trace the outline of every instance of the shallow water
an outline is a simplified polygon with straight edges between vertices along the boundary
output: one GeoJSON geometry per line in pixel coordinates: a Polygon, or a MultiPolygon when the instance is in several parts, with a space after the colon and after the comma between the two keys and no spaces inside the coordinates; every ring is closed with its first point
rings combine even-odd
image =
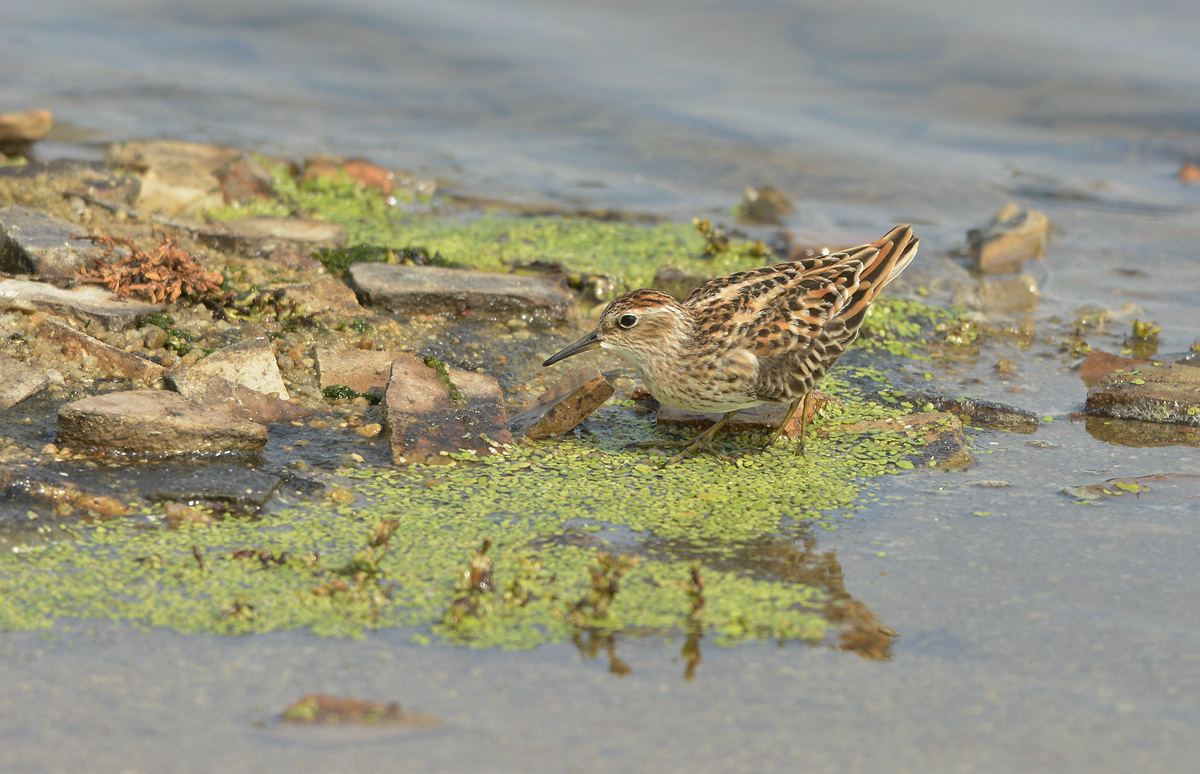
{"type": "MultiPolygon", "coordinates": [[[[929,267],[1009,199],[1046,211],[1059,230],[1037,274],[1044,298],[1033,318],[1049,337],[1085,303],[1113,309],[1131,301],[1164,327],[1159,350],[1181,353],[1200,335],[1200,186],[1182,187],[1173,177],[1182,161],[1200,158],[1200,70],[1194,66],[1200,19],[1189,2],[1159,3],[1149,10],[1114,2],[1037,3],[1008,0],[981,8],[933,3],[430,2],[110,4],[0,2],[0,109],[49,106],[66,128],[39,150],[51,154],[97,153],[98,142],[153,135],[243,145],[274,151],[357,155],[449,179],[472,192],[679,216],[727,213],[745,184],[780,186],[798,205],[787,224],[802,242],[860,243],[902,220],[916,223],[929,267]]],[[[634,672],[621,679],[564,645],[525,654],[411,646],[404,631],[372,635],[362,642],[324,641],[301,633],[220,639],[101,626],[94,633],[0,634],[0,769],[25,771],[480,770],[898,771],[947,772],[1189,770],[1200,765],[1200,633],[1197,496],[1184,487],[1079,506],[1060,489],[1121,476],[1200,472],[1196,445],[1135,448],[1101,442],[1068,418],[1086,394],[1053,345],[1039,339],[1026,348],[994,342],[958,373],[937,370],[937,388],[1013,403],[1054,419],[1032,436],[980,433],[978,464],[966,473],[891,476],[880,502],[817,539],[817,550],[836,552],[849,591],[900,634],[888,663],[826,648],[706,645],[696,680],[682,680],[681,641],[620,641],[616,650],[634,672]],[[448,719],[450,726],[395,737],[304,739],[274,726],[279,709],[310,690],[394,701],[448,719]],[[1015,360],[1019,375],[1009,383],[989,377],[1000,356],[1015,360]]]]}

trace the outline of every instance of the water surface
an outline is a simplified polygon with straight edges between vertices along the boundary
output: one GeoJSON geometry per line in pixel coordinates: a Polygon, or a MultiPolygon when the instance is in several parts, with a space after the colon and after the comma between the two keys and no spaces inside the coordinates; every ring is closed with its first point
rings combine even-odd
{"type": "Polygon", "coordinates": [[[836,552],[850,592],[901,634],[887,663],[825,648],[761,644],[722,649],[707,644],[696,680],[682,680],[681,641],[622,641],[617,653],[634,671],[621,679],[567,645],[521,654],[414,646],[402,631],[344,643],[297,633],[234,639],[75,626],[56,635],[0,634],[0,766],[6,770],[220,771],[607,771],[1052,772],[1186,771],[1200,766],[1200,640],[1199,503],[1193,490],[1079,506],[1059,490],[1118,476],[1200,472],[1196,446],[1136,448],[1105,443],[1068,418],[1086,394],[1052,340],[1083,304],[1115,309],[1130,301],[1163,326],[1162,352],[1183,352],[1200,336],[1200,187],[1183,187],[1173,178],[1182,161],[1200,159],[1200,17],[1190,2],[996,2],[983,7],[932,2],[480,2],[469,0],[310,2],[19,2],[0,1],[0,109],[51,107],[61,127],[44,154],[96,153],[104,141],[159,136],[245,146],[302,157],[316,152],[355,155],[443,178],[470,192],[689,217],[727,213],[745,185],[775,184],[798,204],[787,224],[800,240],[847,245],[876,237],[898,220],[917,223],[928,272],[1006,200],[1045,210],[1058,228],[1044,264],[1034,266],[1043,294],[1032,345],[993,343],[959,372],[937,371],[940,388],[1013,403],[1055,419],[1032,436],[980,434],[977,466],[964,474],[903,475],[886,484],[902,504],[872,506],[818,539],[818,550],[836,552]],[[449,727],[402,737],[305,740],[280,732],[271,718],[309,690],[391,700],[449,719],[449,727]],[[1000,356],[1016,360],[1019,378],[998,383],[990,368],[1000,356]]]}

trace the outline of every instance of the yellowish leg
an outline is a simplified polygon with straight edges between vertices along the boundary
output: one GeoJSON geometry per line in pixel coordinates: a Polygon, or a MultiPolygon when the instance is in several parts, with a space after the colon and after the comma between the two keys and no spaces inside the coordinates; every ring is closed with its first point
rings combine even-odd
{"type": "Polygon", "coordinates": [[[702,446],[708,445],[713,452],[719,458],[725,460],[724,456],[711,449],[711,442],[716,433],[738,410],[727,413],[705,431],[699,434],[678,454],[669,459],[666,464],[675,464],[702,446]]]}
{"type": "Polygon", "coordinates": [[[764,448],[769,448],[782,435],[798,408],[802,407],[800,444],[797,453],[803,454],[805,443],[810,391],[801,398],[793,402],[784,420],[771,435],[764,448]]]}

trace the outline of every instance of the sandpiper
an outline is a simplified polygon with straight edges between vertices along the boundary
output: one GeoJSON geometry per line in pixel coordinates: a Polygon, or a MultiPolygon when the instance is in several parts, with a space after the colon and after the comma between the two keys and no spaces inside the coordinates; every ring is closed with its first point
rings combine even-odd
{"type": "Polygon", "coordinates": [[[659,402],[682,409],[708,413],[725,414],[668,462],[676,462],[712,440],[717,431],[738,411],[768,403],[791,403],[787,416],[767,442],[768,447],[777,439],[802,403],[800,452],[803,448],[809,396],[813,387],[855,339],[869,307],[881,290],[907,267],[917,252],[918,240],[909,226],[899,226],[877,241],[841,252],[749,270],[714,279],[698,288],[682,303],[658,289],[636,289],[612,301],[602,312],[596,329],[543,362],[544,367],[598,346],[613,351],[633,364],[647,389],[659,402]]]}

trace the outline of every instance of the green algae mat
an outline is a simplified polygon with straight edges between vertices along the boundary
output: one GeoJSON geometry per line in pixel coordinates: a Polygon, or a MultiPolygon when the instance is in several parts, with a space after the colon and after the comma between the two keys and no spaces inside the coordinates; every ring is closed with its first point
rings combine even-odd
{"type": "MultiPolygon", "coordinates": [[[[731,643],[750,638],[826,640],[845,627],[853,607],[836,566],[810,567],[796,545],[874,502],[880,477],[910,468],[924,441],[905,432],[847,430],[849,423],[903,416],[915,407],[866,401],[849,383],[886,386],[883,375],[842,366],[818,385],[834,399],[812,426],[806,454],[798,457],[786,443],[759,454],[757,437],[734,439],[735,450],[751,452],[729,464],[703,453],[666,468],[660,456],[627,448],[630,442],[655,438],[653,423],[613,400],[570,439],[515,447],[478,459],[467,450],[442,467],[342,468],[324,479],[329,497],[297,503],[275,502],[260,517],[175,527],[158,507],[133,518],[67,527],[69,538],[20,548],[0,558],[0,630],[26,630],[112,619],[181,631],[239,634],[298,628],[329,636],[357,636],[382,627],[406,627],[415,641],[521,648],[582,636],[680,634],[731,643]]],[[[335,274],[353,260],[399,260],[418,254],[454,266],[506,271],[516,264],[557,261],[568,271],[605,275],[612,291],[647,285],[659,268],[670,265],[692,274],[713,276],[765,263],[760,242],[716,240],[709,223],[644,225],[566,217],[481,216],[457,221],[387,206],[378,194],[344,179],[295,181],[277,164],[276,200],[214,213],[223,218],[304,211],[347,226],[352,247],[321,257],[335,274]]],[[[919,357],[923,330],[952,323],[953,314],[917,302],[882,299],[872,308],[858,347],[881,356],[919,357]]]]}
{"type": "Polygon", "coordinates": [[[605,429],[591,438],[512,448],[500,456],[475,459],[469,451],[449,466],[390,469],[341,469],[330,480],[332,495],[318,502],[276,507],[264,517],[169,528],[152,512],[136,522],[116,521],[74,528],[75,538],[17,551],[4,558],[0,578],[0,629],[43,629],[62,619],[108,618],[187,632],[246,633],[305,627],[320,635],[356,636],[381,627],[413,627],[413,639],[521,649],[587,632],[641,634],[702,633],[723,642],[763,637],[820,641],[835,627],[837,595],[821,582],[802,582],[745,559],[744,548],[773,538],[785,545],[812,524],[831,525],[874,499],[873,478],[900,471],[897,461],[919,448],[920,440],[896,433],[840,432],[842,423],[889,415],[889,409],[862,401],[848,388],[831,379],[835,402],[817,421],[805,455],[796,455],[786,444],[727,463],[703,454],[666,468],[659,457],[623,448],[630,440],[651,436],[650,423],[617,406],[603,408],[592,423],[605,429]]]}

